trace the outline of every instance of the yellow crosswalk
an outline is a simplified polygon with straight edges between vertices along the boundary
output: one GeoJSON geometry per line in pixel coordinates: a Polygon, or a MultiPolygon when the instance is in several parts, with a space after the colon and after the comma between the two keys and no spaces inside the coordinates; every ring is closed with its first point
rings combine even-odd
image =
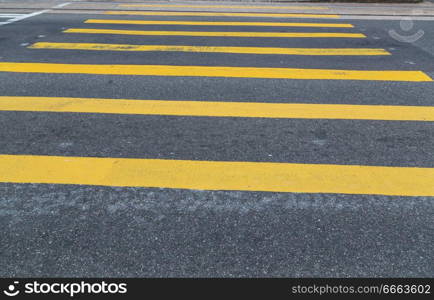
{"type": "Polygon", "coordinates": [[[329,9],[328,7],[314,6],[274,6],[258,5],[254,6],[248,5],[188,5],[182,4],[184,5],[166,4],[120,4],[119,7],[154,7],[183,8],[220,8],[240,9],[238,8],[245,9],[273,9],[296,10],[325,10],[329,9]]]}
{"type": "Polygon", "coordinates": [[[313,33],[307,32],[288,32],[284,33],[270,32],[231,32],[187,31],[155,31],[133,30],[98,29],[76,28],[65,29],[63,33],[76,33],[99,34],[137,35],[154,36],[190,36],[213,37],[255,37],[284,38],[365,38],[366,36],[360,33],[340,33],[318,32],[313,33]]]}
{"type": "Polygon", "coordinates": [[[341,23],[321,23],[279,22],[238,22],[208,21],[183,21],[139,20],[126,20],[104,19],[88,19],[83,23],[90,24],[116,24],[139,25],[177,25],[200,26],[250,26],[273,27],[308,27],[331,28],[351,28],[355,27],[351,24],[341,23]]]}
{"type": "Polygon", "coordinates": [[[51,112],[95,113],[116,114],[161,115],[186,116],[229,117],[268,118],[329,119],[377,120],[394,121],[434,121],[434,107],[420,106],[363,105],[323,104],[288,103],[233,102],[192,101],[146,100],[79,98],[53,97],[24,97],[0,96],[0,111],[28,111],[51,112]]]}
{"type": "MultiPolygon", "coordinates": [[[[316,164],[227,161],[208,161],[161,159],[145,159],[77,157],[25,155],[0,155],[0,169],[8,171],[0,172],[0,182],[15,183],[68,184],[132,187],[275,192],[362,194],[400,196],[434,196],[434,168],[316,164]]],[[[108,15],[144,17],[136,20],[119,19],[87,19],[84,24],[124,25],[132,29],[100,28],[68,28],[63,33],[104,35],[111,34],[110,43],[84,42],[39,42],[29,45],[28,49],[135,52],[171,52],[212,53],[318,56],[392,56],[386,49],[353,47],[341,48],[313,47],[271,47],[258,38],[306,38],[309,42],[318,40],[320,45],[329,38],[341,38],[345,41],[355,43],[368,36],[358,32],[346,32],[354,25],[345,23],[228,21],[176,20],[147,20],[146,16],[157,17],[186,16],[191,17],[290,18],[339,19],[339,15],[330,14],[290,13],[190,11],[157,11],[129,10],[125,11],[107,11],[102,14],[108,15]],[[123,38],[118,36],[152,36],[163,39],[168,36],[225,37],[249,37],[251,41],[262,41],[259,45],[246,47],[231,44],[236,39],[227,39],[227,45],[208,45],[116,43],[111,41],[123,38]],[[226,28],[220,31],[132,30],[137,25],[204,26],[221,26],[226,28]],[[279,32],[230,31],[237,26],[277,27],[279,32]],[[313,27],[316,32],[288,32],[282,27],[313,27]]],[[[361,120],[393,121],[434,122],[434,106],[363,105],[343,104],[299,103],[282,99],[282,103],[254,102],[221,101],[159,100],[10,96],[2,95],[0,99],[0,111],[132,115],[155,115],[224,118],[230,117],[245,118],[361,120]]],[[[221,66],[217,63],[211,66],[185,65],[103,64],[85,64],[38,62],[0,62],[0,72],[29,73],[151,76],[211,77],[257,79],[310,80],[349,80],[399,82],[433,82],[432,77],[420,70],[349,69],[293,68],[289,65],[280,68],[256,67],[253,59],[249,67],[221,66]]],[[[286,10],[307,9],[302,6],[290,6],[171,4],[120,4],[120,7],[143,7],[198,8],[273,9],[286,10]]],[[[328,7],[310,6],[309,9],[326,10],[328,7]]],[[[149,53],[137,53],[134,55],[149,55],[149,53]]],[[[72,38],[79,35],[64,35],[72,38]]]]}
{"type": "Polygon", "coordinates": [[[36,73],[77,74],[123,75],[162,76],[207,77],[257,78],[289,79],[318,80],[353,80],[386,81],[431,82],[432,80],[428,75],[420,71],[379,71],[351,70],[317,69],[275,68],[233,67],[186,66],[162,65],[117,65],[73,64],[41,63],[28,63],[0,62],[0,72],[36,73]]]}
{"type": "Polygon", "coordinates": [[[434,196],[434,168],[389,167],[373,166],[310,164],[276,163],[196,161],[182,160],[144,159],[74,157],[12,155],[0,155],[0,167],[8,172],[0,172],[0,181],[14,183],[39,183],[113,186],[148,187],[211,190],[230,190],[310,193],[376,194],[381,195],[422,196],[434,196]]]}
{"type": "Polygon", "coordinates": [[[330,14],[305,14],[283,13],[254,13],[214,12],[189,12],[159,11],[107,11],[103,14],[110,15],[128,15],[151,16],[199,16],[232,17],[259,17],[282,18],[309,18],[338,19],[340,15],[330,14]]]}
{"type": "Polygon", "coordinates": [[[359,48],[280,48],[258,47],[246,47],[192,46],[166,45],[142,45],[120,44],[70,43],[59,43],[39,42],[27,47],[33,49],[57,49],[80,50],[109,51],[139,51],[143,52],[152,51],[175,52],[195,52],[218,53],[260,54],[285,55],[298,55],[343,56],[359,56],[390,55],[389,52],[383,49],[359,48]]]}

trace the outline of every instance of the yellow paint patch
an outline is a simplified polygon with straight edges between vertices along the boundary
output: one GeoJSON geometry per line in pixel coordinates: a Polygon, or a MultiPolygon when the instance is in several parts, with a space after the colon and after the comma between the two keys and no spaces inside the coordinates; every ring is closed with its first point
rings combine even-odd
{"type": "Polygon", "coordinates": [[[0,172],[0,182],[20,183],[70,184],[108,186],[146,187],[210,190],[227,190],[314,193],[371,194],[400,196],[434,196],[434,168],[392,167],[344,165],[308,164],[278,163],[244,162],[226,162],[150,159],[101,158],[16,155],[0,155],[0,168],[5,171],[0,172]]]}
{"type": "Polygon", "coordinates": [[[240,17],[265,17],[288,18],[317,18],[338,19],[340,15],[328,14],[310,14],[276,13],[245,13],[211,12],[185,12],[177,11],[179,12],[169,11],[107,11],[103,14],[112,15],[135,15],[158,16],[207,16],[240,17]]]}
{"type": "Polygon", "coordinates": [[[289,103],[228,102],[191,101],[145,100],[110,99],[49,97],[24,97],[0,96],[0,111],[28,111],[51,112],[90,113],[123,114],[154,115],[193,116],[224,117],[286,118],[303,119],[348,119],[371,120],[404,121],[434,121],[434,107],[420,106],[401,106],[367,105],[319,104],[289,103]]]}
{"type": "Polygon", "coordinates": [[[419,71],[380,71],[317,69],[275,68],[233,67],[186,66],[160,65],[109,65],[75,64],[32,63],[0,62],[0,72],[41,73],[84,74],[117,75],[171,76],[215,77],[252,78],[298,79],[323,79],[346,80],[397,81],[402,81],[431,82],[431,78],[423,72],[419,71]]]}
{"type": "Polygon", "coordinates": [[[131,35],[161,36],[195,36],[218,37],[261,37],[284,38],[366,38],[365,34],[357,33],[334,33],[322,32],[318,33],[290,32],[286,33],[268,32],[219,32],[197,31],[153,31],[131,30],[98,29],[71,28],[63,31],[65,33],[76,33],[99,34],[108,34],[131,35]]]}
{"type": "Polygon", "coordinates": [[[318,55],[323,56],[338,55],[342,55],[346,56],[351,55],[355,56],[378,55],[390,55],[390,53],[383,49],[355,48],[278,48],[256,47],[237,47],[191,46],[167,45],[141,45],[119,44],[105,44],[83,43],[59,43],[39,42],[27,47],[33,49],[56,49],[79,50],[110,51],[157,51],[180,52],[195,52],[218,53],[260,54],[289,55],[318,55]]]}
{"type": "Polygon", "coordinates": [[[351,24],[333,23],[305,23],[283,22],[226,22],[198,21],[165,21],[157,20],[159,21],[149,20],[124,20],[102,19],[90,19],[83,22],[89,24],[118,24],[141,25],[177,25],[200,26],[250,26],[273,27],[311,27],[330,28],[328,27],[337,28],[351,28],[355,27],[351,24]]]}
{"type": "Polygon", "coordinates": [[[265,6],[231,5],[172,5],[168,4],[168,5],[164,4],[158,5],[160,4],[120,4],[119,7],[156,7],[156,8],[160,7],[181,8],[215,8],[219,9],[223,8],[238,9],[273,9],[296,10],[325,10],[329,9],[328,7],[310,6],[265,6]]]}

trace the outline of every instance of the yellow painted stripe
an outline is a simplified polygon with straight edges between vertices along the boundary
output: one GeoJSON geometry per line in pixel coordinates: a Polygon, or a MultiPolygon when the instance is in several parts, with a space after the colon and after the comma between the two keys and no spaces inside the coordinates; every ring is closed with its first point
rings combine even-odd
{"type": "Polygon", "coordinates": [[[394,167],[310,164],[243,162],[226,162],[149,159],[101,158],[15,155],[0,155],[0,182],[19,183],[71,184],[109,186],[148,187],[211,190],[228,190],[315,193],[372,194],[402,196],[434,196],[434,168],[394,167]]]}
{"type": "Polygon", "coordinates": [[[50,112],[89,113],[122,114],[153,115],[196,116],[225,117],[285,118],[306,119],[348,119],[371,120],[404,121],[434,121],[434,107],[422,106],[400,106],[366,105],[318,104],[289,103],[228,102],[190,101],[146,100],[111,99],[85,98],[29,97],[0,96],[0,111],[27,111],[50,112]]]}
{"type": "Polygon", "coordinates": [[[289,18],[319,18],[338,19],[340,15],[330,14],[305,14],[271,13],[233,13],[223,12],[200,12],[160,11],[107,11],[103,14],[112,15],[135,15],[158,16],[212,16],[235,17],[266,17],[289,18]]]}
{"type": "Polygon", "coordinates": [[[359,48],[278,48],[256,47],[235,47],[201,46],[158,45],[141,45],[119,44],[104,44],[82,43],[59,43],[39,42],[27,47],[33,49],[56,49],[79,50],[110,51],[159,51],[182,52],[195,52],[218,53],[262,54],[287,55],[325,55],[323,56],[338,55],[390,55],[390,53],[383,49],[359,48]]]}
{"type": "Polygon", "coordinates": [[[240,9],[238,8],[245,9],[274,9],[297,10],[325,10],[329,9],[328,7],[314,6],[261,6],[227,5],[175,5],[167,4],[169,5],[163,4],[162,5],[156,4],[120,4],[119,7],[159,7],[182,8],[223,8],[240,9]]]}
{"type": "Polygon", "coordinates": [[[62,31],[65,33],[76,33],[99,34],[108,34],[131,35],[161,36],[196,36],[219,37],[264,37],[287,38],[365,38],[366,36],[360,33],[332,33],[324,32],[318,33],[290,32],[286,33],[274,32],[219,32],[197,31],[152,31],[130,30],[97,29],[92,29],[73,28],[62,31]]]}
{"type": "Polygon", "coordinates": [[[274,68],[234,67],[185,66],[163,65],[106,65],[84,64],[66,64],[44,63],[28,63],[0,62],[0,72],[42,73],[84,74],[119,75],[171,76],[215,77],[252,78],[298,79],[324,79],[347,80],[396,81],[411,81],[422,82],[433,81],[428,75],[420,71],[375,71],[353,70],[319,69],[274,68]]]}
{"type": "Polygon", "coordinates": [[[341,28],[351,28],[355,27],[351,24],[341,23],[304,23],[282,22],[221,22],[199,21],[165,21],[157,20],[159,21],[141,20],[123,20],[101,19],[90,19],[83,22],[90,24],[119,24],[142,25],[178,25],[201,26],[253,26],[286,27],[302,27],[341,28]]]}

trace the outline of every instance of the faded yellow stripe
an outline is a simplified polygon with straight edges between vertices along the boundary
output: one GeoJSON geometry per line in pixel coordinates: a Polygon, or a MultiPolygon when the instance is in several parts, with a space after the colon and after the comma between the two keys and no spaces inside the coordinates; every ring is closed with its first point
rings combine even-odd
{"type": "Polygon", "coordinates": [[[193,21],[164,21],[134,20],[123,20],[101,19],[90,19],[83,22],[90,24],[119,24],[142,25],[179,25],[202,26],[253,26],[286,27],[322,27],[327,28],[331,27],[336,28],[351,28],[355,27],[351,24],[339,23],[303,23],[281,22],[225,22],[193,21]]]}
{"type": "Polygon", "coordinates": [[[234,47],[190,46],[168,45],[141,45],[119,44],[103,44],[81,43],[59,43],[39,42],[27,47],[33,49],[57,49],[80,50],[109,51],[159,51],[182,52],[195,52],[218,53],[260,54],[289,55],[325,55],[323,56],[338,55],[390,55],[390,53],[383,49],[357,48],[278,48],[256,47],[234,47]]]}
{"type": "Polygon", "coordinates": [[[72,157],[15,155],[0,155],[0,182],[19,183],[73,184],[86,185],[141,187],[176,188],[183,189],[216,190],[266,191],[271,192],[320,193],[371,194],[401,196],[434,196],[434,168],[364,166],[309,164],[242,162],[191,161],[185,160],[139,159],[72,157]]]}
{"type": "Polygon", "coordinates": [[[360,33],[330,33],[326,32],[316,33],[306,33],[294,32],[286,33],[264,32],[223,32],[195,31],[152,31],[130,30],[97,29],[92,29],[73,28],[62,31],[65,33],[77,33],[100,34],[138,35],[155,36],[196,36],[219,37],[264,37],[287,38],[365,38],[366,36],[360,33]]]}
{"type": "Polygon", "coordinates": [[[434,107],[422,106],[400,106],[366,105],[318,104],[288,103],[229,102],[194,101],[138,100],[116,99],[74,98],[40,97],[22,97],[0,96],[0,111],[28,111],[51,112],[90,113],[123,114],[154,115],[195,116],[226,117],[286,118],[303,119],[348,119],[371,120],[404,121],[434,121],[434,107]]]}
{"type": "Polygon", "coordinates": [[[156,4],[120,4],[119,7],[159,7],[182,8],[223,8],[240,9],[238,8],[253,9],[274,9],[297,10],[325,10],[329,9],[328,7],[314,6],[254,6],[232,5],[182,5],[160,4],[162,5],[156,4]]]}
{"type": "Polygon", "coordinates": [[[419,82],[432,81],[430,77],[423,72],[419,71],[370,71],[348,70],[324,69],[270,68],[236,67],[183,66],[163,65],[106,65],[84,64],[64,64],[42,63],[26,63],[0,62],[0,72],[44,73],[83,74],[122,75],[168,76],[218,77],[251,78],[299,79],[319,79],[389,81],[415,81],[419,82]]]}
{"type": "Polygon", "coordinates": [[[143,15],[150,16],[154,15],[161,16],[209,16],[240,17],[266,17],[289,18],[325,18],[338,19],[340,15],[330,14],[308,14],[268,13],[245,13],[211,12],[187,12],[161,11],[107,11],[103,14],[112,15],[143,15]]]}

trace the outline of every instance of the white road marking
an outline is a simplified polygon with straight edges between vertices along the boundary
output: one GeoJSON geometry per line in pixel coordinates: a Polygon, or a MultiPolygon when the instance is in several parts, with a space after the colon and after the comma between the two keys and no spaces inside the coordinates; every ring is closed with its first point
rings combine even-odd
{"type": "Polygon", "coordinates": [[[365,20],[403,20],[401,19],[410,17],[412,20],[419,21],[432,21],[434,20],[434,16],[415,16],[411,15],[401,16],[390,16],[382,15],[384,16],[374,15],[340,15],[340,19],[365,20]]]}
{"type": "Polygon", "coordinates": [[[60,4],[53,7],[52,6],[53,9],[57,8],[61,8],[66,6],[70,4],[70,2],[65,3],[61,4],[60,4]]]}
{"type": "Polygon", "coordinates": [[[13,18],[25,15],[26,14],[0,14],[0,18],[13,18]]]}
{"type": "Polygon", "coordinates": [[[44,10],[28,14],[27,14],[13,18],[5,22],[0,23],[0,26],[10,24],[19,21],[35,16],[51,11],[49,9],[48,10],[44,10]]]}
{"type": "MultiPolygon", "coordinates": [[[[19,21],[35,16],[45,13],[49,12],[51,9],[45,9],[47,10],[38,11],[33,13],[27,14],[16,14],[10,13],[4,14],[0,14],[0,18],[2,16],[7,16],[11,18],[9,20],[4,22],[0,22],[0,26],[10,24],[19,21]]],[[[66,2],[52,7],[52,9],[64,7],[70,4],[70,2],[66,2]]]]}

